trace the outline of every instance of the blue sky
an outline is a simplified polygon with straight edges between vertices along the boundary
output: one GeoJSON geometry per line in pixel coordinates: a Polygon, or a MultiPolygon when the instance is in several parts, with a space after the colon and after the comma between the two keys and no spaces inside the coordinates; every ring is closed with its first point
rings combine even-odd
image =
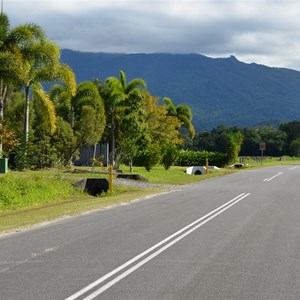
{"type": "Polygon", "coordinates": [[[36,23],[43,27],[50,39],[54,41],[62,48],[91,52],[144,53],[164,52],[171,53],[198,53],[212,57],[227,57],[234,54],[240,61],[249,63],[253,62],[274,67],[285,67],[300,70],[300,0],[107,0],[7,0],[3,0],[4,12],[10,17],[11,27],[29,22],[36,23]]]}

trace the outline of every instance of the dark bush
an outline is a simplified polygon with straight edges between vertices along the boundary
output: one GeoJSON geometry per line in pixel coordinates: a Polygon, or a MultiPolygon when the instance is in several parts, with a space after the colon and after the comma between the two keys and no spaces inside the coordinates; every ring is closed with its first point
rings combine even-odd
{"type": "Polygon", "coordinates": [[[185,151],[181,151],[178,153],[178,157],[175,163],[176,165],[181,166],[190,166],[205,165],[206,163],[206,157],[208,160],[209,165],[213,165],[219,167],[223,167],[226,165],[227,159],[226,155],[221,153],[216,152],[200,151],[192,151],[189,150],[185,151]]]}

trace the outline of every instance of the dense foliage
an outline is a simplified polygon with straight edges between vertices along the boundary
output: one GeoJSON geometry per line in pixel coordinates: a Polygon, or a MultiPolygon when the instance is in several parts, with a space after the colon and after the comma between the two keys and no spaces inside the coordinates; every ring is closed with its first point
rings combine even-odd
{"type": "Polygon", "coordinates": [[[176,160],[176,165],[181,166],[189,166],[206,165],[206,159],[208,159],[209,166],[210,165],[219,167],[223,167],[225,166],[227,162],[227,158],[226,154],[216,152],[202,151],[198,151],[187,150],[183,151],[180,151],[176,160]]]}
{"type": "Polygon", "coordinates": [[[172,112],[172,100],[168,98],[167,104],[158,104],[159,98],[151,95],[144,80],[139,77],[127,82],[125,73],[121,69],[119,78],[111,76],[103,80],[86,81],[76,84],[75,75],[69,66],[60,62],[60,49],[56,44],[49,40],[41,27],[34,24],[27,24],[11,29],[6,14],[1,14],[0,19],[0,95],[0,158],[4,156],[9,158],[9,166],[16,169],[49,167],[57,165],[67,166],[77,159],[81,146],[94,145],[100,142],[108,142],[110,146],[110,163],[116,167],[123,162],[129,163],[132,168],[133,163],[138,163],[150,171],[152,167],[162,161],[166,168],[170,167],[176,158],[176,154],[183,141],[183,135],[187,133],[193,138],[195,132],[192,123],[192,116],[191,109],[185,105],[180,105],[172,112]],[[15,59],[17,67],[10,62],[15,59]],[[48,90],[43,89],[46,82],[48,90]]]}

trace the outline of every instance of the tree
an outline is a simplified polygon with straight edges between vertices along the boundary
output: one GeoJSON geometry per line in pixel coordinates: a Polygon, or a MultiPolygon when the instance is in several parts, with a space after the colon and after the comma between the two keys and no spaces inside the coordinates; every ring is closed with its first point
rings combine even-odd
{"type": "Polygon", "coordinates": [[[197,150],[216,151],[216,152],[225,153],[227,152],[227,134],[231,132],[234,132],[238,130],[236,127],[225,127],[224,125],[220,125],[215,128],[210,131],[212,132],[201,132],[196,135],[195,139],[194,144],[197,150]]]}
{"type": "Polygon", "coordinates": [[[145,114],[146,116],[145,106],[146,94],[142,91],[138,89],[134,89],[128,98],[126,102],[126,106],[124,106],[122,111],[122,115],[119,122],[119,134],[117,144],[117,152],[119,153],[121,160],[128,162],[130,167],[130,173],[133,169],[133,160],[138,153],[140,147],[139,143],[145,129],[145,114]]]}
{"type": "Polygon", "coordinates": [[[300,157],[300,138],[298,138],[294,140],[290,143],[289,148],[289,150],[291,155],[296,157],[300,157]]]}
{"type": "Polygon", "coordinates": [[[256,156],[260,155],[259,145],[262,141],[260,134],[258,129],[252,128],[245,128],[241,130],[241,131],[244,137],[242,146],[241,147],[240,155],[243,156],[256,156]]]}
{"type": "Polygon", "coordinates": [[[138,143],[141,147],[136,159],[137,164],[145,166],[146,170],[150,171],[152,167],[160,162],[170,147],[181,145],[183,141],[181,134],[179,130],[181,123],[177,117],[168,115],[168,111],[164,105],[156,105],[159,99],[158,97],[154,97],[148,93],[146,98],[145,121],[143,133],[138,143]]]}
{"type": "Polygon", "coordinates": [[[0,159],[2,156],[2,139],[4,115],[4,108],[9,89],[13,84],[17,84],[19,79],[19,74],[21,66],[21,60],[16,50],[17,41],[15,37],[18,36],[22,36],[23,32],[30,29],[26,25],[18,26],[13,29],[10,28],[9,20],[7,16],[1,11],[0,18],[0,159]]]}
{"type": "Polygon", "coordinates": [[[266,154],[270,156],[278,156],[282,155],[283,150],[286,143],[287,138],[287,134],[283,131],[276,128],[267,126],[268,127],[263,127],[259,128],[259,132],[261,139],[261,141],[266,143],[266,154]]]}
{"type": "Polygon", "coordinates": [[[171,99],[166,97],[162,99],[165,103],[167,108],[168,113],[170,116],[174,116],[178,118],[182,124],[182,125],[188,132],[190,138],[194,138],[195,134],[195,129],[192,123],[192,113],[190,107],[187,105],[179,105],[175,107],[171,99]]]}
{"type": "Polygon", "coordinates": [[[71,122],[71,125],[74,131],[76,142],[71,154],[72,156],[81,146],[88,145],[93,145],[97,143],[101,140],[105,128],[106,122],[104,104],[102,99],[99,93],[98,88],[92,81],[81,82],[78,86],[76,93],[71,102],[71,110],[74,111],[74,121],[71,122]]]}
{"type": "Polygon", "coordinates": [[[52,102],[47,100],[50,98],[42,91],[41,83],[46,82],[51,82],[61,80],[74,94],[76,86],[75,76],[70,67],[61,63],[60,60],[60,49],[55,43],[47,39],[46,35],[40,26],[33,24],[27,24],[22,33],[13,30],[12,35],[16,43],[15,50],[21,61],[20,75],[20,83],[25,89],[25,102],[24,125],[24,137],[26,144],[28,140],[29,128],[29,103],[30,89],[33,89],[33,100],[42,101],[48,113],[48,119],[52,122],[50,128],[52,135],[55,130],[55,116],[52,102]]]}
{"type": "Polygon", "coordinates": [[[120,132],[119,129],[119,122],[124,111],[128,107],[127,104],[128,99],[135,95],[135,90],[146,90],[146,84],[144,80],[140,78],[133,79],[128,84],[127,82],[125,73],[121,69],[119,78],[114,77],[110,77],[105,80],[104,84],[99,86],[100,93],[104,100],[107,120],[107,124],[108,132],[110,143],[110,161],[113,166],[115,163],[115,158],[116,140],[118,137],[120,132]]]}
{"type": "Polygon", "coordinates": [[[230,164],[235,163],[238,157],[243,141],[243,136],[241,132],[239,131],[235,132],[231,132],[227,134],[227,151],[228,163],[230,164]]]}
{"type": "Polygon", "coordinates": [[[63,117],[58,116],[56,125],[57,129],[55,135],[52,137],[51,142],[54,147],[55,147],[56,151],[57,159],[57,163],[61,165],[66,166],[70,164],[71,159],[73,155],[77,156],[77,145],[76,138],[74,134],[74,132],[70,124],[62,118],[63,117]]]}
{"type": "Polygon", "coordinates": [[[284,152],[287,154],[290,154],[290,149],[291,151],[290,145],[292,142],[293,141],[299,138],[300,138],[300,121],[292,121],[290,122],[282,123],[278,129],[286,133],[286,143],[284,148],[284,152]]]}

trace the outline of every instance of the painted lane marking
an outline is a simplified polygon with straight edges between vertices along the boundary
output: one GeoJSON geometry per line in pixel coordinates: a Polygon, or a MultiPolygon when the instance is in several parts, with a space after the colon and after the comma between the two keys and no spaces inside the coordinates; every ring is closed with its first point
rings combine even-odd
{"type": "Polygon", "coordinates": [[[225,211],[245,198],[251,194],[249,193],[243,193],[238,196],[224,204],[183,228],[148,249],[122,265],[110,272],[100,278],[74,294],[64,300],[74,300],[81,296],[111,277],[125,268],[131,265],[135,262],[148,254],[157,248],[161,246],[162,247],[142,260],[131,267],[130,268],[113,279],[85,298],[82,299],[89,300],[93,299],[130,274],[166,250],[170,247],[175,244],[194,231],[199,228],[225,211]],[[166,244],[170,239],[174,239],[166,244]],[[179,236],[176,238],[174,237],[179,236]],[[164,246],[161,245],[165,244],[164,246]]]}
{"type": "Polygon", "coordinates": [[[275,178],[285,173],[282,172],[278,172],[277,174],[270,178],[266,178],[262,181],[266,182],[269,182],[275,178]]]}
{"type": "Polygon", "coordinates": [[[299,168],[296,166],[289,168],[289,170],[293,170],[299,168]]]}

